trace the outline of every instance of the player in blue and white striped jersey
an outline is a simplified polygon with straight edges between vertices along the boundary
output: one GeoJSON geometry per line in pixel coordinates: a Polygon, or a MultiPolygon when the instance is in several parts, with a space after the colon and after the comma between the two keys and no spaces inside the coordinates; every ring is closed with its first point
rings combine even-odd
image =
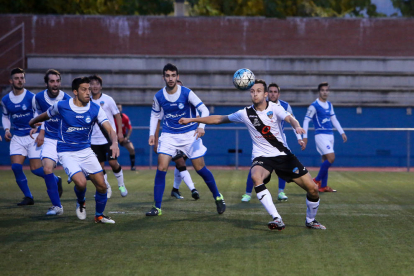
{"type": "MultiPolygon", "coordinates": [[[[40,158],[41,148],[35,144],[30,136],[31,129],[28,123],[33,118],[35,113],[33,103],[34,94],[24,88],[25,80],[25,73],[23,69],[19,68],[15,68],[11,72],[10,84],[12,85],[12,91],[2,98],[3,111],[2,122],[5,133],[5,137],[6,141],[11,141],[10,146],[10,156],[12,165],[12,169],[15,175],[16,181],[19,187],[25,196],[22,202],[18,203],[19,206],[26,205],[33,205],[34,201],[27,182],[27,179],[23,171],[22,164],[27,156],[30,160],[30,168],[33,174],[45,179],[48,194],[54,207],[61,208],[57,185],[48,185],[48,179],[56,177],[54,175],[46,176],[44,172],[40,158]],[[13,130],[13,135],[10,131],[13,130]]],[[[56,215],[54,212],[50,213],[50,208],[46,215],[56,215]]],[[[36,138],[38,133],[33,134],[36,138]]]]}
{"type": "Polygon", "coordinates": [[[34,126],[36,123],[45,121],[56,116],[60,118],[60,123],[58,131],[58,138],[57,149],[59,161],[64,168],[66,173],[75,184],[74,190],[77,197],[77,205],[76,212],[79,219],[83,220],[86,218],[85,201],[86,185],[87,181],[85,176],[89,176],[96,188],[95,200],[96,204],[95,219],[95,223],[114,223],[116,222],[103,214],[107,200],[107,189],[100,164],[96,156],[91,148],[91,135],[94,124],[98,123],[105,128],[111,138],[112,142],[111,148],[113,156],[119,156],[119,151],[117,139],[117,135],[110,124],[104,111],[96,104],[90,101],[91,95],[89,80],[87,77],[73,79],[72,88],[75,98],[69,100],[57,102],[46,111],[29,122],[30,126],[34,126]]]}
{"type": "Polygon", "coordinates": [[[309,122],[312,120],[315,128],[315,141],[318,152],[322,155],[322,161],[319,173],[313,180],[319,187],[319,192],[337,192],[327,185],[328,175],[328,171],[335,159],[335,154],[333,148],[334,144],[333,125],[341,135],[344,143],[347,141],[347,137],[335,115],[332,104],[327,99],[329,95],[329,84],[325,82],[318,85],[319,96],[309,107],[305,117],[303,125],[306,132],[303,136],[306,147],[307,143],[307,134],[309,122]]]}
{"type": "Polygon", "coordinates": [[[151,115],[149,145],[154,145],[155,138],[154,136],[159,119],[163,120],[163,131],[158,143],[158,166],[155,178],[154,193],[155,206],[145,215],[149,216],[156,216],[162,214],[161,209],[162,198],[165,188],[165,178],[168,166],[173,156],[177,156],[177,151],[182,151],[191,161],[197,173],[202,177],[212,193],[217,206],[217,211],[220,215],[224,212],[226,207],[223,196],[219,193],[214,177],[210,171],[206,168],[203,157],[207,150],[203,144],[201,138],[204,134],[204,124],[191,123],[184,126],[179,124],[180,117],[195,118],[198,110],[201,117],[205,117],[209,115],[208,109],[193,91],[183,86],[176,85],[179,78],[178,70],[175,65],[169,63],[163,67],[163,78],[166,84],[164,88],[157,92],[154,98],[151,115]],[[163,118],[158,118],[162,110],[164,115],[163,118]]]}
{"type": "MultiPolygon", "coordinates": [[[[61,178],[54,175],[53,171],[58,161],[57,148],[58,130],[60,119],[56,117],[54,117],[43,123],[40,131],[35,141],[38,147],[41,147],[41,152],[40,156],[45,174],[45,179],[48,190],[57,185],[60,198],[63,191],[61,178]]],[[[58,101],[71,99],[71,97],[64,92],[60,90],[61,84],[61,75],[57,70],[49,69],[44,76],[44,80],[46,85],[46,89],[36,94],[33,98],[33,106],[38,114],[45,112],[48,108],[58,101]]],[[[56,214],[60,214],[61,210],[56,206],[52,206],[48,213],[55,215],[56,214]]],[[[32,129],[31,134],[36,130],[32,129]]]]}
{"type": "MultiPolygon", "coordinates": [[[[288,103],[279,99],[280,93],[280,87],[275,83],[270,83],[268,87],[268,100],[274,103],[279,104],[290,114],[295,118],[291,107],[288,103]]],[[[246,187],[246,193],[242,197],[242,202],[248,202],[250,201],[254,184],[251,178],[251,169],[247,178],[246,187]]],[[[282,178],[278,176],[279,185],[278,200],[283,201],[287,201],[288,198],[284,192],[286,181],[282,178]]],[[[301,135],[296,133],[294,129],[292,130],[297,138],[299,146],[300,145],[302,150],[306,149],[305,148],[304,143],[301,135]]],[[[282,120],[281,123],[282,132],[284,132],[284,126],[286,121],[282,120]]],[[[285,139],[286,141],[286,135],[284,135],[285,139]]]]}

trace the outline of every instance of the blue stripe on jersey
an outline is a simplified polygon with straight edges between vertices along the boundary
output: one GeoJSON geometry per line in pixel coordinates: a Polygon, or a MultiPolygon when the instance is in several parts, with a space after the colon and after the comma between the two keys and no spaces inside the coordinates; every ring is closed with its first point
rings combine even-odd
{"type": "MultiPolygon", "coordinates": [[[[26,93],[22,101],[18,103],[13,103],[10,98],[10,92],[2,98],[2,102],[3,106],[7,109],[7,114],[3,114],[10,117],[11,123],[11,130],[13,131],[13,135],[20,136],[26,136],[30,134],[31,128],[28,123],[34,117],[34,113],[32,103],[32,99],[36,95],[26,89],[26,93]]],[[[39,127],[38,132],[41,131],[39,127]]]]}
{"type": "Polygon", "coordinates": [[[198,108],[201,104],[202,106],[203,102],[199,102],[201,103],[197,104],[196,108],[198,108]]]}
{"type": "Polygon", "coordinates": [[[151,110],[157,113],[160,113],[162,111],[157,111],[153,109],[151,110]]]}
{"type": "Polygon", "coordinates": [[[165,98],[163,93],[163,89],[157,92],[155,96],[160,106],[163,110],[164,114],[162,131],[166,133],[185,133],[197,129],[198,125],[197,123],[191,123],[187,125],[182,125],[177,122],[182,118],[195,118],[197,114],[194,106],[189,103],[189,94],[191,90],[185,87],[181,87],[181,93],[178,99],[174,102],[170,102],[165,98]]]}
{"type": "Polygon", "coordinates": [[[315,129],[315,134],[333,134],[332,124],[330,119],[331,115],[332,106],[330,102],[326,102],[328,103],[328,108],[326,109],[321,106],[321,104],[320,106],[316,99],[316,101],[311,104],[316,108],[316,112],[312,119],[315,129]]]}
{"type": "MultiPolygon", "coordinates": [[[[58,131],[60,123],[60,117],[56,116],[44,122],[45,128],[45,137],[51,139],[57,140],[58,138],[58,131]]],[[[41,110],[42,113],[47,111],[52,104],[49,104],[46,99],[45,96],[47,96],[47,90],[44,90],[44,91],[37,93],[35,96],[37,107],[37,109],[41,110]]],[[[64,94],[63,101],[65,100],[69,100],[71,97],[65,93],[64,94]]]]}
{"type": "Polygon", "coordinates": [[[91,143],[91,135],[93,126],[97,121],[100,106],[90,101],[89,110],[83,113],[78,113],[72,110],[69,103],[69,100],[58,102],[58,106],[59,116],[61,120],[60,123],[58,137],[57,152],[69,152],[78,151],[90,147],[91,143]]]}

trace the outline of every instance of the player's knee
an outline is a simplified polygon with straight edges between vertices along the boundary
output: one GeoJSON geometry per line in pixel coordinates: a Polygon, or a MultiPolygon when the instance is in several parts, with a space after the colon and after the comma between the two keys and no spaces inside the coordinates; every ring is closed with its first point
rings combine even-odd
{"type": "Polygon", "coordinates": [[[53,167],[47,166],[43,166],[43,170],[45,175],[53,173],[53,167]]]}
{"type": "Polygon", "coordinates": [[[107,187],[105,183],[104,182],[102,186],[102,184],[98,185],[96,185],[96,191],[103,194],[107,193],[107,187]]]}
{"type": "Polygon", "coordinates": [[[264,183],[264,181],[263,177],[259,174],[252,174],[252,176],[251,177],[255,187],[256,186],[257,186],[264,183]]]}
{"type": "Polygon", "coordinates": [[[167,172],[167,168],[169,167],[165,166],[164,166],[160,164],[160,165],[157,166],[157,169],[160,171],[167,172]]]}
{"type": "Polygon", "coordinates": [[[318,187],[314,182],[313,185],[309,185],[307,191],[308,194],[311,198],[316,199],[314,198],[319,198],[319,192],[318,187]]]}

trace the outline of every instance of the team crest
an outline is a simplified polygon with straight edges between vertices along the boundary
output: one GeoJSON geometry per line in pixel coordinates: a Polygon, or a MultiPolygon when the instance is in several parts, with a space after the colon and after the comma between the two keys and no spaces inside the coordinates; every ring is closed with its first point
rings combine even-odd
{"type": "Polygon", "coordinates": [[[23,103],[22,108],[23,110],[27,110],[27,106],[24,104],[23,103]]]}
{"type": "Polygon", "coordinates": [[[179,109],[183,109],[184,108],[184,104],[183,103],[179,103],[178,107],[179,109]]]}
{"type": "Polygon", "coordinates": [[[273,117],[273,111],[269,111],[267,114],[267,115],[269,118],[270,119],[274,118],[273,117]]]}
{"type": "Polygon", "coordinates": [[[299,174],[299,170],[298,167],[296,167],[293,169],[293,173],[298,174],[299,174]]]}
{"type": "Polygon", "coordinates": [[[87,122],[85,123],[90,123],[91,121],[91,117],[89,116],[87,116],[85,120],[87,122]]]}
{"type": "Polygon", "coordinates": [[[103,101],[102,101],[100,102],[100,106],[102,106],[106,103],[103,101]]]}

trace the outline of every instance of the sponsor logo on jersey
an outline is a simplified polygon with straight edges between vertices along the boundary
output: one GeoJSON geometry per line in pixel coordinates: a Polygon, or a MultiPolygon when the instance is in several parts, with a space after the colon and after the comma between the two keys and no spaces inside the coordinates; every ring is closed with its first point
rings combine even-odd
{"type": "Polygon", "coordinates": [[[257,127],[255,126],[261,126],[261,125],[257,118],[255,118],[253,124],[253,126],[257,127]]]}
{"type": "Polygon", "coordinates": [[[299,174],[299,170],[298,167],[296,167],[293,169],[293,173],[298,174],[299,174]]]}
{"type": "Polygon", "coordinates": [[[268,113],[267,111],[267,115],[271,120],[273,117],[273,111],[269,111],[268,113]]]}
{"type": "Polygon", "coordinates": [[[81,115],[77,115],[76,118],[83,118],[85,117],[81,115]]]}
{"type": "Polygon", "coordinates": [[[68,133],[75,131],[81,131],[90,129],[87,127],[69,127],[66,131],[66,132],[70,132],[68,133]]]}
{"type": "Polygon", "coordinates": [[[185,115],[185,112],[181,114],[174,114],[176,115],[172,114],[166,114],[165,117],[166,119],[171,118],[177,118],[182,116],[185,115]]]}
{"type": "Polygon", "coordinates": [[[265,126],[262,130],[262,134],[268,134],[270,132],[271,128],[270,126],[265,126]]]}
{"type": "Polygon", "coordinates": [[[330,147],[331,146],[327,145],[327,149],[330,149],[330,147]]]}
{"type": "Polygon", "coordinates": [[[32,115],[30,114],[32,113],[27,113],[25,114],[13,114],[12,117],[14,119],[20,118],[28,116],[32,115]]]}
{"type": "Polygon", "coordinates": [[[48,120],[46,121],[51,123],[54,122],[59,122],[59,119],[57,118],[52,118],[48,120]]]}
{"type": "Polygon", "coordinates": [[[184,108],[184,104],[183,103],[179,103],[178,107],[179,109],[183,109],[184,108]]]}
{"type": "Polygon", "coordinates": [[[170,106],[177,106],[177,104],[175,103],[171,103],[170,106]]]}
{"type": "Polygon", "coordinates": [[[102,106],[106,103],[103,101],[101,101],[100,104],[102,106]]]}
{"type": "Polygon", "coordinates": [[[27,106],[24,104],[23,103],[22,108],[23,110],[27,110],[27,106]]]}
{"type": "Polygon", "coordinates": [[[255,115],[249,115],[249,119],[250,117],[253,118],[257,118],[257,116],[255,115]]]}
{"type": "Polygon", "coordinates": [[[328,118],[326,118],[322,120],[321,124],[323,124],[331,120],[328,118]]]}
{"type": "Polygon", "coordinates": [[[20,105],[15,105],[15,108],[20,107],[20,105]]]}
{"type": "Polygon", "coordinates": [[[91,121],[91,117],[89,116],[87,116],[85,120],[87,122],[85,123],[90,123],[91,121]]]}

